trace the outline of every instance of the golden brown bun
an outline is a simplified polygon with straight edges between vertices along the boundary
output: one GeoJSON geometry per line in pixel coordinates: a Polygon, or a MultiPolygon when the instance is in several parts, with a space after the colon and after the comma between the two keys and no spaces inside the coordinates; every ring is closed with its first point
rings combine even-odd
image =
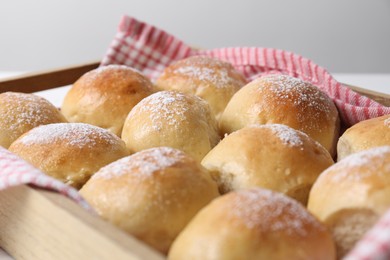
{"type": "Polygon", "coordinates": [[[178,150],[166,147],[159,147],[146,150],[121,159],[103,168],[88,181],[79,192],[102,217],[160,251],[166,254],[174,239],[194,215],[214,198],[219,196],[217,186],[206,171],[194,160],[189,156],[178,150]]]}
{"type": "Polygon", "coordinates": [[[217,128],[217,123],[210,111],[208,104],[199,97],[174,91],[160,91],[144,99],[133,108],[126,119],[122,134],[122,138],[125,142],[130,151],[135,152],[154,147],[167,146],[179,149],[187,153],[200,162],[207,152],[218,143],[220,139],[217,128]]]}
{"type": "Polygon", "coordinates": [[[364,234],[379,218],[390,206],[390,146],[385,146],[363,151],[349,156],[338,162],[323,172],[314,184],[309,196],[308,209],[331,229],[334,238],[337,245],[338,257],[344,256],[364,234]]]}
{"type": "Polygon", "coordinates": [[[334,104],[330,98],[316,87],[299,79],[284,75],[269,75],[257,79],[249,83],[234,95],[228,104],[221,118],[220,125],[221,131],[225,133],[230,133],[243,127],[252,124],[268,124],[275,123],[284,124],[306,133],[312,138],[320,143],[334,156],[335,154],[337,140],[339,136],[339,119],[338,112],[334,104]]]}
{"type": "Polygon", "coordinates": [[[386,115],[381,117],[371,119],[359,122],[345,131],[344,133],[339,139],[337,146],[337,150],[338,160],[340,160],[351,154],[364,150],[380,146],[390,145],[390,115],[386,115]]]}
{"type": "Polygon", "coordinates": [[[83,123],[59,123],[40,126],[33,129],[24,134],[11,144],[9,150],[18,155],[22,158],[48,175],[76,188],[80,188],[90,177],[94,173],[103,166],[129,154],[123,141],[115,135],[104,129],[83,123]]]}
{"type": "Polygon", "coordinates": [[[217,119],[219,119],[228,102],[231,98],[240,88],[246,84],[246,80],[244,76],[234,69],[234,68],[230,63],[206,56],[194,56],[177,61],[166,68],[161,76],[157,79],[156,84],[159,89],[166,90],[175,90],[199,96],[208,102],[213,113],[217,119]]]}
{"type": "Polygon", "coordinates": [[[129,67],[121,65],[108,65],[88,72],[75,82],[65,97],[62,106],[62,111],[66,118],[71,122],[84,122],[104,128],[117,135],[120,136],[125,118],[129,112],[140,100],[154,92],[154,88],[150,80],[139,72],[129,67]]]}
{"type": "Polygon", "coordinates": [[[254,125],[243,128],[227,136],[214,148],[206,155],[202,162],[203,167],[207,168],[219,185],[220,192],[224,193],[234,190],[256,187],[262,187],[283,193],[296,199],[306,205],[310,188],[320,173],[325,169],[333,164],[333,160],[325,148],[302,132],[293,129],[287,126],[278,124],[270,124],[266,125],[254,125]]]}
{"type": "Polygon", "coordinates": [[[169,260],[196,260],[200,259],[205,260],[223,259],[227,260],[243,259],[248,260],[253,259],[260,260],[311,259],[322,260],[335,259],[335,248],[330,234],[323,225],[304,208],[300,203],[281,194],[258,188],[249,190],[243,190],[229,193],[214,200],[199,212],[176,239],[172,246],[168,256],[169,260]]]}
{"type": "Polygon", "coordinates": [[[46,124],[66,122],[65,117],[60,113],[58,109],[45,99],[36,95],[13,92],[0,93],[0,145],[7,149],[11,144],[11,143],[24,133],[37,126],[46,124]]]}

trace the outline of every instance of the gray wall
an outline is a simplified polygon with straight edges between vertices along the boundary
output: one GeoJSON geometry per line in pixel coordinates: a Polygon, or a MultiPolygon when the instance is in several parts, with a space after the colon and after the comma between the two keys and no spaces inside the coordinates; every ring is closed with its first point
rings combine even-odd
{"type": "Polygon", "coordinates": [[[303,0],[290,1],[286,0],[267,1],[245,0],[238,1],[218,0],[196,0],[191,1],[169,0],[138,1],[124,0],[109,1],[99,0],[34,0],[3,1],[0,10],[0,71],[20,70],[27,71],[58,67],[100,59],[104,54],[116,31],[117,25],[122,14],[127,14],[156,25],[176,35],[186,42],[196,46],[208,48],[228,46],[258,46],[279,48],[295,52],[313,60],[318,64],[325,67],[332,72],[365,72],[390,73],[390,0],[329,0],[325,1],[303,0]]]}

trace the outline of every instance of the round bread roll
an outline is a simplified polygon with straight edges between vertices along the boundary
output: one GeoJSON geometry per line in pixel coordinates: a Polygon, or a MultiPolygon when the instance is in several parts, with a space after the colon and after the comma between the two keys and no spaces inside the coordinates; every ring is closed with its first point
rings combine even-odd
{"type": "Polygon", "coordinates": [[[211,178],[204,168],[191,157],[176,149],[165,147],[158,147],[145,150],[119,160],[104,167],[91,178],[79,192],[102,217],[160,251],[166,254],[171,244],[179,233],[196,213],[213,199],[219,195],[216,183],[211,178]]]}
{"type": "Polygon", "coordinates": [[[355,244],[376,222],[390,207],[390,146],[384,146],[370,149],[353,154],[338,162],[323,172],[319,177],[313,186],[309,196],[308,209],[329,227],[336,243],[338,257],[341,258],[352,249],[355,244]]]}
{"type": "Polygon", "coordinates": [[[125,118],[133,107],[141,100],[154,92],[154,87],[149,79],[134,69],[123,65],[108,65],[96,69],[86,73],[81,78],[76,81],[66,95],[62,105],[62,111],[69,122],[80,122],[87,123],[107,129],[120,137],[125,118]]]}
{"type": "Polygon", "coordinates": [[[80,188],[90,177],[93,174],[103,166],[129,154],[124,143],[120,138],[106,130],[92,125],[81,123],[58,123],[39,126],[27,132],[10,145],[9,150],[22,158],[48,175],[76,188],[80,188]]]}
{"type": "Polygon", "coordinates": [[[390,145],[390,115],[387,115],[379,117],[359,122],[348,129],[347,129],[339,139],[337,146],[337,152],[338,160],[340,160],[351,154],[364,150],[366,150],[375,147],[390,145]]]}
{"type": "Polygon", "coordinates": [[[28,94],[13,92],[0,93],[0,146],[7,148],[20,136],[24,133],[37,126],[46,124],[66,122],[65,118],[56,107],[51,104],[50,102],[43,98],[32,94],[28,94]]]}
{"type": "Polygon", "coordinates": [[[174,242],[167,258],[173,260],[188,259],[186,260],[243,259],[274,260],[297,259],[301,260],[305,259],[328,260],[335,259],[335,248],[330,234],[324,226],[303,207],[300,203],[281,194],[263,189],[259,189],[243,190],[229,193],[214,200],[195,216],[174,242]]]}
{"type": "Polygon", "coordinates": [[[234,190],[256,187],[262,187],[283,193],[297,200],[306,205],[310,189],[312,185],[320,173],[333,164],[333,160],[327,150],[317,142],[313,140],[304,133],[284,125],[276,124],[270,124],[266,125],[254,125],[243,128],[227,136],[215,147],[206,155],[201,164],[209,170],[213,178],[217,181],[221,194],[234,190]]]}
{"type": "Polygon", "coordinates": [[[208,102],[213,113],[217,119],[219,119],[227,104],[231,98],[240,88],[246,84],[246,79],[242,74],[235,70],[233,66],[230,63],[206,56],[193,56],[188,58],[178,61],[165,68],[165,69],[161,76],[157,79],[156,84],[157,87],[163,90],[175,90],[199,96],[208,102]]]}
{"type": "Polygon", "coordinates": [[[269,124],[273,123],[284,124],[306,133],[312,138],[322,144],[334,157],[336,150],[336,145],[339,134],[339,119],[338,112],[332,100],[324,93],[312,84],[290,76],[284,75],[267,75],[250,82],[234,95],[228,104],[220,120],[220,128],[223,133],[230,133],[251,124],[269,124]]]}
{"type": "Polygon", "coordinates": [[[122,138],[126,143],[127,147],[134,152],[149,148],[163,146],[167,146],[179,149],[194,157],[199,162],[220,140],[217,127],[217,122],[211,114],[208,103],[196,96],[174,91],[160,91],[144,99],[133,108],[126,119],[122,134],[122,138]]]}

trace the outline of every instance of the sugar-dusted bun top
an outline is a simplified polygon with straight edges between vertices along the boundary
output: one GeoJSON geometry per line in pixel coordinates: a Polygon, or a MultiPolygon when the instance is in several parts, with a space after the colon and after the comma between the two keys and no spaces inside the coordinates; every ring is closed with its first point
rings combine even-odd
{"type": "Polygon", "coordinates": [[[274,259],[335,259],[335,250],[331,236],[324,226],[314,217],[298,202],[279,193],[257,188],[258,189],[243,190],[231,192],[214,200],[197,214],[175,241],[169,253],[169,259],[274,259]]]}
{"type": "Polygon", "coordinates": [[[313,85],[300,79],[285,75],[269,75],[258,78],[245,86],[232,97],[223,114],[220,123],[221,131],[227,133],[237,130],[245,126],[256,123],[265,124],[275,123],[284,124],[306,133],[311,137],[319,142],[333,155],[335,154],[335,146],[338,138],[339,128],[339,121],[338,112],[332,100],[324,93],[319,89],[313,85]]]}
{"type": "Polygon", "coordinates": [[[339,139],[337,146],[337,152],[338,160],[340,160],[351,154],[372,148],[381,146],[390,145],[390,115],[387,115],[379,117],[362,121],[358,123],[347,129],[339,139]]]}
{"type": "Polygon", "coordinates": [[[0,145],[6,148],[21,135],[36,126],[54,123],[66,122],[66,120],[57,108],[53,106],[50,102],[43,98],[32,94],[28,94],[13,92],[0,93],[0,145]]]}
{"type": "Polygon", "coordinates": [[[182,93],[175,91],[160,91],[144,99],[133,108],[126,119],[122,134],[122,138],[130,150],[134,152],[149,148],[161,146],[167,146],[179,149],[194,157],[199,162],[209,150],[217,144],[220,139],[219,137],[216,120],[211,113],[208,104],[200,98],[194,95],[182,93]]]}
{"type": "Polygon", "coordinates": [[[346,157],[327,169],[322,173],[314,184],[309,196],[308,209],[319,219],[329,227],[336,242],[338,258],[343,258],[390,207],[390,146],[382,146],[362,151],[346,157]]]}
{"type": "Polygon", "coordinates": [[[59,123],[40,126],[29,131],[17,139],[8,149],[13,152],[47,174],[79,189],[90,177],[94,173],[103,166],[128,154],[125,144],[119,137],[102,128],[82,123],[59,123]]]}
{"type": "Polygon", "coordinates": [[[194,56],[177,61],[166,68],[161,76],[157,79],[156,84],[158,88],[165,90],[176,90],[196,95],[206,100],[210,105],[212,111],[217,118],[220,117],[226,105],[235,92],[239,90],[246,82],[246,80],[242,74],[235,70],[233,66],[229,63],[218,59],[205,56],[194,56]]]}
{"type": "Polygon", "coordinates": [[[162,252],[166,253],[175,238],[196,213],[213,199],[219,195],[216,183],[211,178],[206,170],[190,156],[179,150],[167,147],[158,147],[141,151],[112,163],[99,170],[84,186],[80,191],[83,196],[102,217],[162,252]]]}
{"type": "Polygon", "coordinates": [[[153,85],[149,79],[140,72],[127,66],[121,65],[106,65],[88,72],[76,81],[68,92],[64,99],[62,106],[62,110],[66,118],[71,122],[84,122],[104,128],[119,136],[122,130],[125,118],[132,108],[141,100],[155,91],[153,85]]]}
{"type": "Polygon", "coordinates": [[[333,164],[333,160],[326,149],[303,132],[294,129],[285,125],[277,124],[268,124],[266,125],[250,125],[234,132],[227,136],[205,156],[202,161],[202,165],[211,172],[213,177],[219,185],[220,191],[224,193],[235,190],[257,187],[266,188],[286,194],[306,204],[309,192],[312,185],[322,171],[333,164]]]}
{"type": "Polygon", "coordinates": [[[382,215],[390,205],[390,146],[381,146],[359,152],[346,157],[324,171],[319,177],[314,185],[309,198],[309,206],[320,218],[324,218],[341,208],[351,208],[356,207],[369,208],[382,215]]]}

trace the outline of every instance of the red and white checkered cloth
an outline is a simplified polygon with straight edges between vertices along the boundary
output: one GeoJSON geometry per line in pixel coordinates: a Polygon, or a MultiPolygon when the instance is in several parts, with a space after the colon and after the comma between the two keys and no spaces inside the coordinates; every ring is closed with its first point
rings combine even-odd
{"type": "Polygon", "coordinates": [[[0,190],[5,189],[9,187],[15,186],[23,184],[31,184],[38,187],[42,188],[56,191],[67,196],[72,199],[80,205],[88,210],[93,211],[90,207],[79,194],[77,190],[61,182],[46,175],[28,163],[6,149],[0,146],[0,190]]]}
{"type": "MultiPolygon", "coordinates": [[[[102,65],[111,64],[124,64],[138,69],[155,80],[165,67],[173,61],[193,55],[207,55],[225,60],[230,62],[250,80],[268,73],[284,73],[311,82],[329,95],[335,102],[345,123],[352,124],[370,118],[390,113],[390,108],[381,105],[363,96],[358,95],[335,80],[326,70],[307,59],[290,52],[268,48],[247,48],[243,47],[208,50],[200,50],[192,48],[173,36],[155,27],[126,16],[120,22],[118,31],[106,55],[102,61],[102,65]]],[[[40,187],[57,191],[71,198],[87,209],[91,209],[76,190],[64,184],[45,175],[15,155],[0,147],[0,190],[12,186],[23,184],[30,184],[40,187]]],[[[366,235],[346,259],[390,259],[390,210],[375,227],[366,235]]]]}

